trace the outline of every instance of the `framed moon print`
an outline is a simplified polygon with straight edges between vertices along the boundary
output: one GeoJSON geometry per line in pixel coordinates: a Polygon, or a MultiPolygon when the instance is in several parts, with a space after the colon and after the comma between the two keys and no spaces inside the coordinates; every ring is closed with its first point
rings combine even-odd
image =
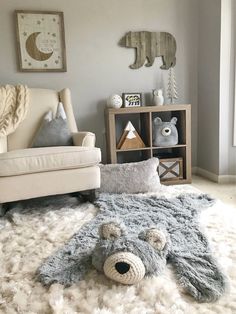
{"type": "Polygon", "coordinates": [[[18,10],[15,11],[16,27],[16,31],[18,51],[19,70],[25,72],[66,72],[66,55],[65,46],[64,23],[63,12],[39,11],[30,11],[18,10]]]}

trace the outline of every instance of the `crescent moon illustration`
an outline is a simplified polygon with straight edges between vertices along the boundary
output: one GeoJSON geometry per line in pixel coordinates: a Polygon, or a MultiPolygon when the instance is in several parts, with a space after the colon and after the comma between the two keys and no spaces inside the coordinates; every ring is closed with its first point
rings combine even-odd
{"type": "Polygon", "coordinates": [[[53,51],[49,53],[44,53],[37,48],[36,41],[37,36],[42,32],[34,32],[27,38],[26,43],[26,49],[28,54],[34,59],[38,61],[44,61],[50,58],[53,53],[53,51]]]}

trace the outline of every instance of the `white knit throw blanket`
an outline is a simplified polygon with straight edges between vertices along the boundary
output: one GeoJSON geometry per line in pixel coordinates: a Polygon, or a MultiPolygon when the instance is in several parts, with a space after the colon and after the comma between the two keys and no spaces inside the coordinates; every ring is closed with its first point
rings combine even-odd
{"type": "Polygon", "coordinates": [[[28,87],[23,85],[11,86],[13,85],[7,85],[3,86],[0,86],[0,137],[6,136],[14,132],[19,125],[25,118],[27,114],[29,103],[29,94],[28,87]]]}

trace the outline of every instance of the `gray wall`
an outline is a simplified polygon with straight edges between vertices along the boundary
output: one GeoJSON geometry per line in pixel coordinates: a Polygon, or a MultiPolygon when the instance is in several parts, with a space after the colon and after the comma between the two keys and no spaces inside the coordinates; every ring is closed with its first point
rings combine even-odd
{"type": "Polygon", "coordinates": [[[236,34],[235,30],[236,4],[234,0],[223,0],[221,7],[221,59],[220,78],[221,82],[220,89],[220,143],[219,155],[220,161],[219,171],[220,175],[236,175],[236,147],[233,147],[233,129],[234,107],[234,98],[235,76],[235,38],[236,34]]]}
{"type": "Polygon", "coordinates": [[[199,0],[199,43],[198,82],[198,167],[216,174],[219,174],[219,94],[220,80],[219,76],[220,70],[220,40],[221,18],[221,0],[199,0]]]}
{"type": "Polygon", "coordinates": [[[233,14],[235,14],[235,5],[233,0],[199,0],[199,44],[198,91],[198,167],[218,175],[236,175],[236,147],[232,147],[233,139],[233,131],[234,79],[235,74],[234,69],[235,42],[234,38],[236,34],[233,22],[233,14]]]}
{"type": "Polygon", "coordinates": [[[197,141],[197,80],[198,20],[198,0],[78,0],[42,0],[38,1],[32,0],[1,0],[0,21],[0,36],[1,40],[0,51],[0,84],[10,83],[14,84],[19,82],[27,84],[31,87],[42,87],[59,89],[68,86],[72,91],[74,108],[80,130],[91,130],[97,134],[97,145],[103,148],[103,153],[105,148],[103,111],[106,98],[113,93],[121,93],[125,91],[138,91],[149,94],[153,88],[166,86],[167,72],[159,69],[160,60],[156,60],[154,66],[137,70],[130,70],[128,66],[134,61],[134,53],[133,49],[122,48],[117,45],[118,41],[127,31],[134,30],[168,31],[176,37],[178,47],[177,54],[176,76],[179,89],[179,103],[191,103],[193,111],[192,119],[193,165],[196,165],[197,141]],[[68,71],[64,73],[49,73],[45,74],[39,73],[17,73],[16,58],[15,33],[14,29],[13,12],[16,9],[55,10],[64,11],[68,71]]]}
{"type": "Polygon", "coordinates": [[[179,89],[179,103],[192,103],[192,123],[193,165],[217,174],[236,174],[236,148],[232,146],[233,93],[234,75],[232,66],[234,53],[234,31],[230,32],[231,24],[225,14],[232,9],[233,0],[224,0],[221,7],[221,0],[85,0],[42,0],[38,1],[30,0],[0,0],[1,5],[0,16],[0,84],[13,83],[24,83],[32,87],[42,87],[60,89],[67,86],[71,88],[74,108],[78,124],[80,130],[91,130],[97,134],[97,146],[101,146],[105,157],[105,141],[103,112],[106,99],[110,94],[132,91],[139,91],[145,94],[146,104],[150,103],[151,89],[159,87],[166,87],[168,72],[159,69],[162,60],[157,59],[151,68],[144,67],[138,70],[132,70],[127,66],[134,61],[134,50],[118,47],[118,41],[127,31],[134,30],[168,31],[176,37],[177,43],[177,64],[175,68],[177,81],[179,89]],[[17,71],[16,56],[15,33],[13,15],[14,9],[56,10],[64,12],[68,71],[64,73],[21,73],[17,71]]]}

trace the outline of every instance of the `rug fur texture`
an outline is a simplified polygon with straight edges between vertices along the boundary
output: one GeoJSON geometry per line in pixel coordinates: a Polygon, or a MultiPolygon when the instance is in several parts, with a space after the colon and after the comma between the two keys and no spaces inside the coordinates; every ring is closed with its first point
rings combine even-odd
{"type": "MultiPolygon", "coordinates": [[[[215,303],[198,303],[183,293],[182,288],[177,285],[170,264],[161,276],[152,278],[144,278],[138,285],[126,286],[114,283],[96,270],[91,271],[82,281],[67,288],[59,284],[54,284],[49,288],[44,287],[41,283],[35,280],[35,273],[45,258],[57,251],[84,224],[90,221],[96,214],[96,208],[89,203],[79,204],[76,198],[66,196],[61,198],[56,197],[44,199],[39,207],[38,202],[25,202],[20,206],[9,212],[8,219],[0,219],[0,231],[0,313],[16,313],[45,314],[49,313],[66,314],[78,313],[87,314],[122,314],[126,313],[137,314],[173,314],[192,313],[213,314],[217,313],[228,314],[236,313],[236,252],[235,248],[236,238],[236,216],[235,209],[226,206],[219,201],[212,207],[201,213],[201,221],[211,245],[212,250],[229,279],[229,291],[215,303]]],[[[169,197],[187,192],[195,192],[190,186],[178,187],[163,187],[159,194],[169,197]]]]}
{"type": "Polygon", "coordinates": [[[68,286],[83,279],[85,274],[94,267],[101,273],[106,262],[110,263],[109,272],[113,278],[136,278],[136,274],[144,265],[146,277],[157,276],[162,274],[166,266],[167,260],[172,266],[177,280],[182,287],[197,300],[201,302],[208,302],[215,301],[225,292],[225,278],[211,252],[206,238],[200,229],[198,220],[202,208],[211,206],[215,201],[205,194],[185,194],[172,198],[126,194],[113,194],[101,193],[95,203],[99,208],[96,217],[83,227],[70,239],[68,243],[47,259],[38,270],[40,281],[47,285],[58,283],[68,286]],[[140,258],[134,266],[129,258],[124,264],[125,252],[131,253],[131,255],[140,258]],[[111,256],[116,256],[123,252],[122,258],[111,263],[111,256]],[[107,234],[111,228],[111,235],[107,234]],[[118,271],[114,265],[118,265],[118,271]],[[104,228],[108,231],[102,232],[104,228]],[[128,270],[121,267],[128,267],[128,270]],[[122,262],[119,267],[119,261],[122,262]],[[137,271],[137,265],[140,266],[137,271]]]}

